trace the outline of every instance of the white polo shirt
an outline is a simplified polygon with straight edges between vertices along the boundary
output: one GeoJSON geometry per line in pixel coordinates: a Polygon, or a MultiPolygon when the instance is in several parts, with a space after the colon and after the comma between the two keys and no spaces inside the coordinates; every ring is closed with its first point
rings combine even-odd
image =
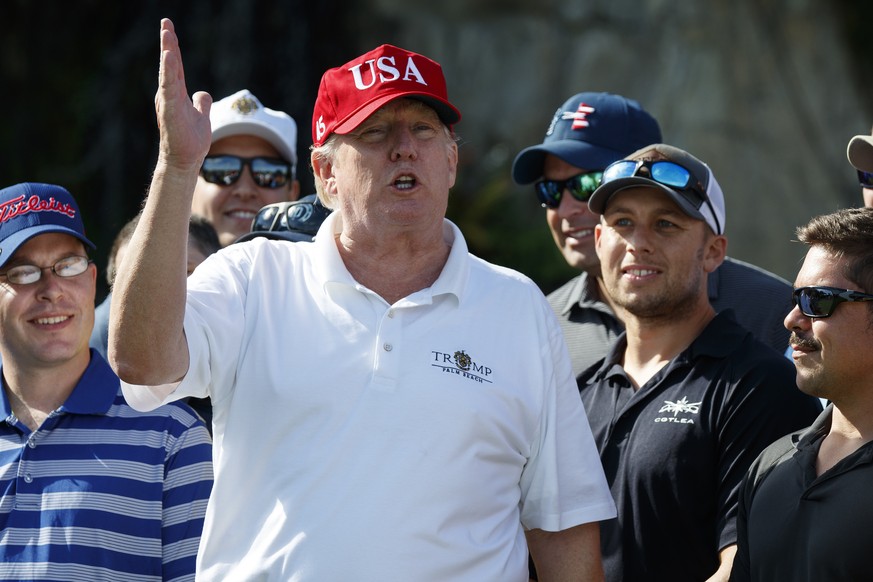
{"type": "MultiPolygon", "coordinates": [[[[187,375],[171,398],[210,395],[214,408],[215,483],[209,505],[199,559],[200,575],[204,580],[471,580],[527,581],[527,551],[523,528],[558,530],[615,516],[615,509],[589,429],[557,321],[538,288],[525,276],[470,256],[460,231],[446,220],[443,232],[452,249],[446,266],[435,284],[391,305],[352,279],[339,256],[333,235],[341,228],[336,212],[322,226],[314,243],[288,243],[259,239],[231,246],[207,259],[190,278],[185,322],[191,365],[187,375]]],[[[125,385],[125,394],[135,406],[150,404],[142,389],[125,385]]]]}

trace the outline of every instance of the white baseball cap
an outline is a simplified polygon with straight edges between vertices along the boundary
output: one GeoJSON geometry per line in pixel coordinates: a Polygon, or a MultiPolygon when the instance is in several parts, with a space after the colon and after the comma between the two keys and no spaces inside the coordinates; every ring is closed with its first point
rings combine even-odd
{"type": "Polygon", "coordinates": [[[296,153],[297,125],[293,118],[283,112],[264,107],[258,99],[248,89],[243,89],[214,103],[210,112],[210,118],[212,129],[212,142],[234,135],[253,135],[263,139],[275,147],[282,157],[291,163],[292,170],[296,169],[297,157],[296,153]]]}

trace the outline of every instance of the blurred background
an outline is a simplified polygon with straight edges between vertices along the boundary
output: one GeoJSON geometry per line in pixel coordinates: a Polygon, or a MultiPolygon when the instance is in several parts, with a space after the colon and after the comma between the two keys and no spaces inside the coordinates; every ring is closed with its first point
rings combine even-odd
{"type": "MultiPolygon", "coordinates": [[[[291,113],[299,125],[298,153],[306,161],[311,138],[311,113],[321,73],[385,42],[429,55],[443,65],[451,99],[464,116],[455,129],[461,138],[459,178],[451,197],[449,217],[461,226],[475,255],[529,274],[547,293],[573,275],[554,246],[531,187],[517,187],[510,179],[511,162],[520,149],[541,141],[554,111],[569,96],[580,91],[608,91],[634,98],[660,121],[665,141],[689,151],[711,166],[726,195],[729,254],[793,280],[804,249],[791,241],[795,227],[815,215],[862,204],[856,177],[844,154],[850,136],[869,133],[873,122],[873,83],[866,78],[873,56],[869,35],[873,4],[868,0],[696,0],[688,3],[659,0],[440,0],[318,0],[207,0],[118,2],[106,0],[59,2],[4,0],[0,32],[0,110],[6,115],[0,128],[0,187],[27,180],[64,184],[80,201],[89,237],[99,246],[95,258],[102,271],[115,232],[140,209],[156,157],[157,133],[154,114],[160,17],[173,18],[183,50],[189,91],[206,90],[216,99],[248,87],[266,106],[291,113]]],[[[305,193],[314,192],[311,173],[305,162],[297,169],[305,193]]]]}

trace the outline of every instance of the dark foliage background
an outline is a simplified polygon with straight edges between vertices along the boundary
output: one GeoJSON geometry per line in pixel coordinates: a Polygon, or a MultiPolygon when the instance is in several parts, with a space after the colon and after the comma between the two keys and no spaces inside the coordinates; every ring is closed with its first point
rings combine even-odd
{"type": "MultiPolygon", "coordinates": [[[[161,16],[173,18],[182,43],[189,90],[207,90],[217,99],[244,87],[253,91],[265,105],[287,111],[299,122],[298,150],[303,159],[310,143],[309,122],[321,72],[367,49],[372,38],[392,43],[391,30],[403,24],[398,21],[364,21],[365,5],[337,0],[236,0],[134,1],[82,0],[71,2],[4,0],[0,24],[0,110],[5,114],[0,136],[0,187],[23,181],[53,182],[66,186],[80,201],[89,236],[99,246],[95,258],[101,267],[115,233],[140,207],[155,159],[157,138],[153,106],[158,64],[158,29],[161,16]]],[[[461,225],[474,252],[496,263],[510,265],[528,274],[547,291],[573,274],[558,257],[545,228],[529,229],[531,213],[542,213],[533,200],[510,196],[509,164],[515,152],[503,152],[500,160],[477,159],[478,151],[468,152],[461,143],[462,168],[448,215],[461,225]]],[[[831,5],[839,11],[842,30],[854,51],[852,69],[857,72],[851,82],[867,100],[873,120],[873,87],[867,73],[871,59],[868,28],[873,16],[873,4],[867,0],[838,0],[831,5]]],[[[313,191],[311,175],[303,164],[298,170],[304,193],[313,191]]],[[[483,2],[482,17],[499,8],[483,2]]]]}

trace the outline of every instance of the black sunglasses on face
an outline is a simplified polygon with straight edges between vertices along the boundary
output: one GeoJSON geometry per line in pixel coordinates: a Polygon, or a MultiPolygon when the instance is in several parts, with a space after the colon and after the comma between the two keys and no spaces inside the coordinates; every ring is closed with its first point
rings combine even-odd
{"type": "Polygon", "coordinates": [[[794,303],[799,307],[802,314],[811,318],[823,318],[830,317],[839,304],[845,302],[860,302],[873,301],[873,295],[856,291],[824,286],[809,286],[795,289],[793,293],[794,303]]]}
{"type": "Polygon", "coordinates": [[[857,173],[860,186],[863,188],[873,189],[873,172],[866,172],[861,170],[857,170],[857,173]]]}
{"type": "Polygon", "coordinates": [[[249,167],[254,182],[260,187],[275,189],[286,185],[293,178],[290,164],[278,158],[260,157],[244,158],[232,155],[206,156],[201,168],[200,175],[208,182],[224,186],[232,185],[239,179],[245,166],[249,167]]]}
{"type": "Polygon", "coordinates": [[[593,172],[582,173],[565,180],[543,180],[535,183],[535,191],[543,207],[555,209],[559,207],[564,190],[569,191],[573,198],[581,202],[586,202],[601,183],[602,171],[591,171],[593,172]]]}

